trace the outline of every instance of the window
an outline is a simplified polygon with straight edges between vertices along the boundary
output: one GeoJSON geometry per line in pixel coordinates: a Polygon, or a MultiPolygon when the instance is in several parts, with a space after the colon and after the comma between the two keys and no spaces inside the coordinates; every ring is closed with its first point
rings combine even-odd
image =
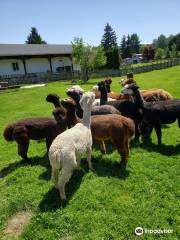
{"type": "Polygon", "coordinates": [[[16,62],[12,63],[13,72],[14,71],[18,71],[19,70],[19,66],[18,62],[16,62]]]}

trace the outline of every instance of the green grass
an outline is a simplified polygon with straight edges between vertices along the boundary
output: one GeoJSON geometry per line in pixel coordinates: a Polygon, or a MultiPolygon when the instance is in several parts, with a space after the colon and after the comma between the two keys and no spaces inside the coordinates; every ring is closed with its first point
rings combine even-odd
{"type": "MultiPolygon", "coordinates": [[[[97,147],[93,149],[93,164],[95,172],[88,172],[87,163],[83,160],[81,169],[76,171],[66,189],[68,200],[66,205],[61,203],[59,196],[50,179],[50,169],[44,141],[31,141],[28,154],[32,157],[32,164],[24,163],[17,154],[17,144],[13,143],[7,143],[1,136],[0,141],[0,170],[3,175],[0,179],[0,239],[3,238],[3,231],[9,218],[20,211],[31,211],[33,215],[32,219],[21,235],[16,239],[47,239],[51,240],[60,239],[68,240],[72,239],[81,240],[91,239],[96,240],[107,240],[114,239],[125,240],[138,239],[134,234],[135,227],[139,226],[149,229],[171,229],[174,233],[161,235],[145,234],[139,239],[167,239],[171,240],[178,239],[178,216],[179,204],[178,200],[180,147],[180,132],[177,122],[163,128],[162,147],[157,147],[157,139],[153,131],[152,143],[148,145],[139,144],[132,147],[126,173],[121,175],[118,163],[120,155],[109,145],[110,154],[102,155],[97,147]]],[[[45,102],[46,95],[51,92],[56,92],[62,97],[66,97],[65,90],[72,85],[68,82],[52,82],[41,88],[12,90],[0,93],[0,129],[1,135],[6,124],[21,118],[36,116],[51,116],[52,106],[45,102]]],[[[136,75],[135,78],[142,89],[155,88],[162,88],[168,91],[175,97],[180,98],[180,66],[136,75]]],[[[120,92],[119,82],[120,78],[113,78],[112,91],[120,92]]],[[[86,90],[90,89],[99,79],[95,79],[82,86],[86,90]]]]}

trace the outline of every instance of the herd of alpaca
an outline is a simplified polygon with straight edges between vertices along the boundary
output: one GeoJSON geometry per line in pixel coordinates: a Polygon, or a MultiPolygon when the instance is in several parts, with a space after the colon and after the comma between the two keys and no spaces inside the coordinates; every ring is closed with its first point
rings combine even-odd
{"type": "Polygon", "coordinates": [[[52,171],[52,180],[59,192],[61,200],[66,200],[65,186],[71,177],[74,171],[80,164],[82,154],[86,152],[89,169],[93,169],[91,161],[92,144],[99,141],[101,153],[107,153],[106,148],[105,141],[110,140],[117,150],[120,155],[120,166],[123,171],[126,167],[130,150],[130,142],[134,137],[137,141],[141,133],[144,138],[149,138],[153,128],[155,128],[159,146],[161,143],[161,125],[171,123],[177,119],[180,128],[180,100],[174,98],[167,92],[161,89],[140,90],[131,73],[127,79],[120,82],[123,88],[121,94],[116,93],[111,91],[111,85],[112,81],[110,78],[99,82],[93,88],[91,92],[85,92],[80,86],[76,85],[67,90],[68,99],[61,100],[57,94],[50,94],[46,97],[46,101],[52,103],[54,107],[52,113],[53,117],[30,118],[22,119],[7,125],[4,131],[4,138],[8,141],[16,141],[18,148],[18,154],[26,161],[30,161],[27,154],[30,140],[36,140],[45,139],[50,163],[52,171]]]}

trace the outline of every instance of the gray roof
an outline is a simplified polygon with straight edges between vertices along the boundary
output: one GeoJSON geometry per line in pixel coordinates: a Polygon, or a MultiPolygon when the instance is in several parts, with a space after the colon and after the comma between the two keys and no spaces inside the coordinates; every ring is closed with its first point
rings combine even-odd
{"type": "Polygon", "coordinates": [[[69,45],[47,44],[0,44],[0,56],[19,56],[38,55],[48,55],[67,54],[72,54],[72,47],[69,43],[69,45]]]}

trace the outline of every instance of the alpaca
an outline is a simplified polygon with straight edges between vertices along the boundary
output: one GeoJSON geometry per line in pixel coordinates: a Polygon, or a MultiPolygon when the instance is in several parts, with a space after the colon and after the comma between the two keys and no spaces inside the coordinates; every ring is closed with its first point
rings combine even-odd
{"type": "Polygon", "coordinates": [[[23,119],[19,120],[14,123],[7,125],[5,129],[3,134],[6,141],[15,141],[18,145],[18,154],[26,161],[28,161],[28,157],[27,154],[30,141],[30,139],[35,140],[46,139],[46,142],[47,152],[53,140],[56,136],[67,128],[67,125],[65,119],[65,113],[63,109],[59,108],[59,121],[57,122],[52,118],[43,117],[39,118],[31,118],[23,119]]]}
{"type": "MultiPolygon", "coordinates": [[[[97,115],[91,116],[91,129],[93,141],[95,140],[101,142],[100,148],[103,153],[106,153],[106,148],[104,142],[104,140],[111,140],[113,144],[114,144],[118,151],[121,156],[121,161],[120,166],[124,168],[125,168],[127,163],[129,152],[129,142],[130,140],[133,136],[135,131],[135,127],[134,122],[130,119],[117,114],[109,114],[105,115],[97,115]]],[[[74,105],[72,101],[67,100],[69,101],[64,100],[62,103],[65,108],[67,108],[67,112],[70,113],[67,117],[71,123],[73,125],[81,121],[80,120],[77,116],[75,109],[75,103],[74,105]]],[[[56,109],[55,110],[57,116],[59,114],[58,113],[56,109]]]]}
{"type": "Polygon", "coordinates": [[[91,159],[92,137],[90,127],[90,120],[91,110],[92,104],[95,99],[94,93],[86,92],[88,93],[84,93],[80,101],[80,104],[83,110],[83,118],[81,123],[77,123],[73,128],[67,130],[55,138],[49,150],[49,158],[52,169],[52,179],[54,183],[56,188],[59,190],[60,196],[62,200],[66,200],[65,188],[65,184],[68,182],[72,175],[75,168],[77,168],[80,164],[80,158],[83,153],[87,153],[87,161],[90,169],[92,169],[91,159]]]}
{"type": "Polygon", "coordinates": [[[178,119],[178,124],[180,128],[180,99],[174,100],[161,101],[153,102],[145,102],[139,90],[139,87],[133,84],[130,84],[123,89],[124,94],[125,93],[133,96],[135,104],[138,106],[139,110],[143,112],[143,120],[141,126],[141,130],[144,135],[146,133],[147,125],[150,125],[150,127],[154,127],[155,129],[158,140],[158,145],[161,145],[162,139],[161,141],[162,136],[161,129],[161,124],[167,124],[175,122],[176,119],[178,119]]]}
{"type": "MultiPolygon", "coordinates": [[[[117,109],[112,106],[106,105],[102,105],[104,106],[92,106],[91,115],[95,115],[108,114],[120,114],[120,113],[117,109]]],[[[77,93],[76,91],[68,91],[66,92],[68,96],[72,98],[75,102],[77,106],[77,113],[78,117],[82,118],[83,114],[83,111],[81,107],[79,101],[80,103],[81,95],[82,97],[81,93],[77,93]]]]}
{"type": "MultiPolygon", "coordinates": [[[[168,100],[172,100],[173,98],[170,93],[162,89],[149,89],[147,90],[142,90],[140,91],[144,100],[147,102],[159,101],[168,100]]],[[[126,87],[127,86],[130,84],[135,84],[136,86],[136,82],[133,78],[129,78],[129,79],[118,82],[120,83],[122,87],[126,87]]]]}
{"type": "Polygon", "coordinates": [[[142,114],[137,107],[132,101],[124,100],[119,100],[107,102],[107,91],[105,83],[101,81],[101,82],[98,83],[99,89],[101,93],[101,98],[100,100],[102,105],[104,104],[114,106],[121,114],[122,115],[126,117],[130,118],[134,121],[135,125],[135,139],[138,140],[140,135],[139,126],[140,123],[142,119],[142,114]]]}

